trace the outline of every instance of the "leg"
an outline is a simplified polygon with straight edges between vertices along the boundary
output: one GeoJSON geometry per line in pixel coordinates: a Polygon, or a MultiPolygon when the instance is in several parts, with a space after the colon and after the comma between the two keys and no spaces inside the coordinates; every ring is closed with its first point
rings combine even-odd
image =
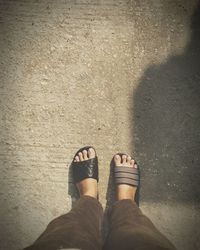
{"type": "MultiPolygon", "coordinates": [[[[97,180],[90,178],[83,180],[76,184],[80,194],[80,198],[70,212],[55,219],[48,225],[46,229],[38,239],[34,243],[34,244],[24,249],[27,250],[58,250],[70,248],[76,249],[87,250],[101,249],[100,230],[101,222],[103,211],[101,204],[97,201],[97,180]]],[[[95,156],[95,152],[91,147],[88,151],[84,151],[77,156],[76,155],[75,161],[83,161],[91,158],[91,159],[95,156]]]]}
{"type": "Polygon", "coordinates": [[[29,250],[54,250],[67,248],[88,249],[101,249],[100,234],[100,227],[102,215],[102,208],[100,204],[96,199],[89,196],[82,196],[77,202],[75,206],[70,212],[55,219],[48,225],[46,229],[39,238],[35,241],[33,245],[24,249],[29,250]]]}
{"type": "MultiPolygon", "coordinates": [[[[153,224],[141,211],[137,205],[134,201],[135,191],[136,193],[136,187],[129,185],[125,184],[121,184],[116,186],[116,202],[113,206],[109,213],[110,223],[110,231],[104,246],[105,250],[111,249],[120,250],[171,250],[175,250],[175,248],[169,241],[166,237],[159,232],[153,224]]],[[[123,155],[122,160],[118,154],[114,157],[115,165],[120,166],[128,166],[138,168],[134,161],[129,156],[123,155]]]]}
{"type": "Polygon", "coordinates": [[[141,250],[165,250],[169,249],[171,250],[175,250],[175,247],[168,241],[166,237],[161,234],[155,227],[151,221],[144,215],[133,200],[127,199],[123,199],[125,200],[118,201],[114,204],[110,213],[110,219],[111,223],[110,228],[110,232],[106,241],[104,249],[127,250],[134,250],[132,249],[141,250]]]}

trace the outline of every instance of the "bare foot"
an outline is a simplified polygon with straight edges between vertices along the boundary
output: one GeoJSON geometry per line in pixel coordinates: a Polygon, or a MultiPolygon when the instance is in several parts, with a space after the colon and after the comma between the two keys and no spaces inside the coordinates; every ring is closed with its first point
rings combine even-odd
{"type": "MultiPolygon", "coordinates": [[[[116,200],[129,199],[134,200],[137,187],[126,184],[118,184],[116,187],[116,200]]],[[[114,157],[114,160],[115,166],[123,166],[133,168],[137,168],[137,165],[133,159],[128,155],[122,155],[122,158],[120,155],[116,154],[114,157]]]]}
{"type": "MultiPolygon", "coordinates": [[[[77,183],[76,184],[77,187],[80,195],[81,196],[87,195],[92,197],[97,198],[98,193],[97,180],[92,178],[87,178],[77,183]]],[[[75,157],[74,162],[79,162],[94,158],[95,158],[96,154],[94,149],[92,148],[87,149],[89,150],[83,150],[83,151],[78,153],[75,157]]]]}

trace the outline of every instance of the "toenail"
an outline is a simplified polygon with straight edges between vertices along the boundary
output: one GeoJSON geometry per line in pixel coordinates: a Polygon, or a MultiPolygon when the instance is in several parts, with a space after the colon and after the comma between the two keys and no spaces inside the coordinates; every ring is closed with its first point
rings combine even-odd
{"type": "Polygon", "coordinates": [[[115,158],[118,159],[119,159],[119,155],[115,155],[115,158]]]}

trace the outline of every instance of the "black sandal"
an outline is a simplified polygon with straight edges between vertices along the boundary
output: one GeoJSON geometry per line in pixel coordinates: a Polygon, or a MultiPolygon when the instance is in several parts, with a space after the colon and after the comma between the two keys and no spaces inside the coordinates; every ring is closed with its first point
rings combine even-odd
{"type": "MultiPolygon", "coordinates": [[[[114,174],[115,184],[117,185],[121,184],[125,184],[137,187],[135,197],[135,199],[134,199],[138,206],[139,206],[139,198],[140,180],[140,172],[138,164],[137,167],[138,168],[134,168],[123,166],[116,166],[115,164],[114,169],[114,174]]],[[[119,154],[122,158],[122,155],[126,155],[128,154],[121,153],[117,153],[118,156],[119,154]]],[[[134,163],[137,164],[136,162],[134,163]]]]}
{"type": "MultiPolygon", "coordinates": [[[[86,146],[78,150],[75,155],[72,164],[72,169],[74,182],[77,183],[87,178],[92,178],[97,180],[97,183],[99,180],[98,161],[97,154],[94,158],[78,162],[76,162],[74,161],[79,152],[81,152],[84,150],[89,150],[87,149],[92,148],[95,150],[94,148],[90,146],[86,146]]],[[[96,154],[96,151],[95,152],[96,154]]]]}

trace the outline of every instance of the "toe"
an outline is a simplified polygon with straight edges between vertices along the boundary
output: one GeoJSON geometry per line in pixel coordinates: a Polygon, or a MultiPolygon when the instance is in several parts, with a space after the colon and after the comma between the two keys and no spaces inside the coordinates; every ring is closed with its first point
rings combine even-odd
{"type": "Polygon", "coordinates": [[[95,150],[93,148],[89,148],[88,153],[88,155],[90,159],[95,157],[95,150]]]}
{"type": "Polygon", "coordinates": [[[83,156],[82,152],[80,152],[78,153],[80,161],[83,161],[83,156]]]}
{"type": "Polygon", "coordinates": [[[79,156],[76,156],[75,159],[76,163],[77,162],[81,161],[79,160],[79,156]]]}
{"type": "Polygon", "coordinates": [[[122,155],[122,163],[125,164],[126,164],[127,159],[127,155],[122,155]]]}
{"type": "Polygon", "coordinates": [[[118,166],[121,165],[121,159],[120,155],[116,154],[114,157],[115,166],[116,165],[118,166]]]}
{"type": "Polygon", "coordinates": [[[133,158],[130,162],[130,164],[133,168],[134,166],[135,160],[134,162],[133,158]]]}
{"type": "Polygon", "coordinates": [[[134,168],[136,168],[137,170],[138,167],[136,163],[134,164],[134,168]]]}
{"type": "Polygon", "coordinates": [[[131,161],[131,157],[129,155],[127,158],[127,162],[129,165],[131,161]]]}
{"type": "Polygon", "coordinates": [[[83,150],[83,152],[82,152],[84,160],[88,160],[87,150],[83,150]]]}

